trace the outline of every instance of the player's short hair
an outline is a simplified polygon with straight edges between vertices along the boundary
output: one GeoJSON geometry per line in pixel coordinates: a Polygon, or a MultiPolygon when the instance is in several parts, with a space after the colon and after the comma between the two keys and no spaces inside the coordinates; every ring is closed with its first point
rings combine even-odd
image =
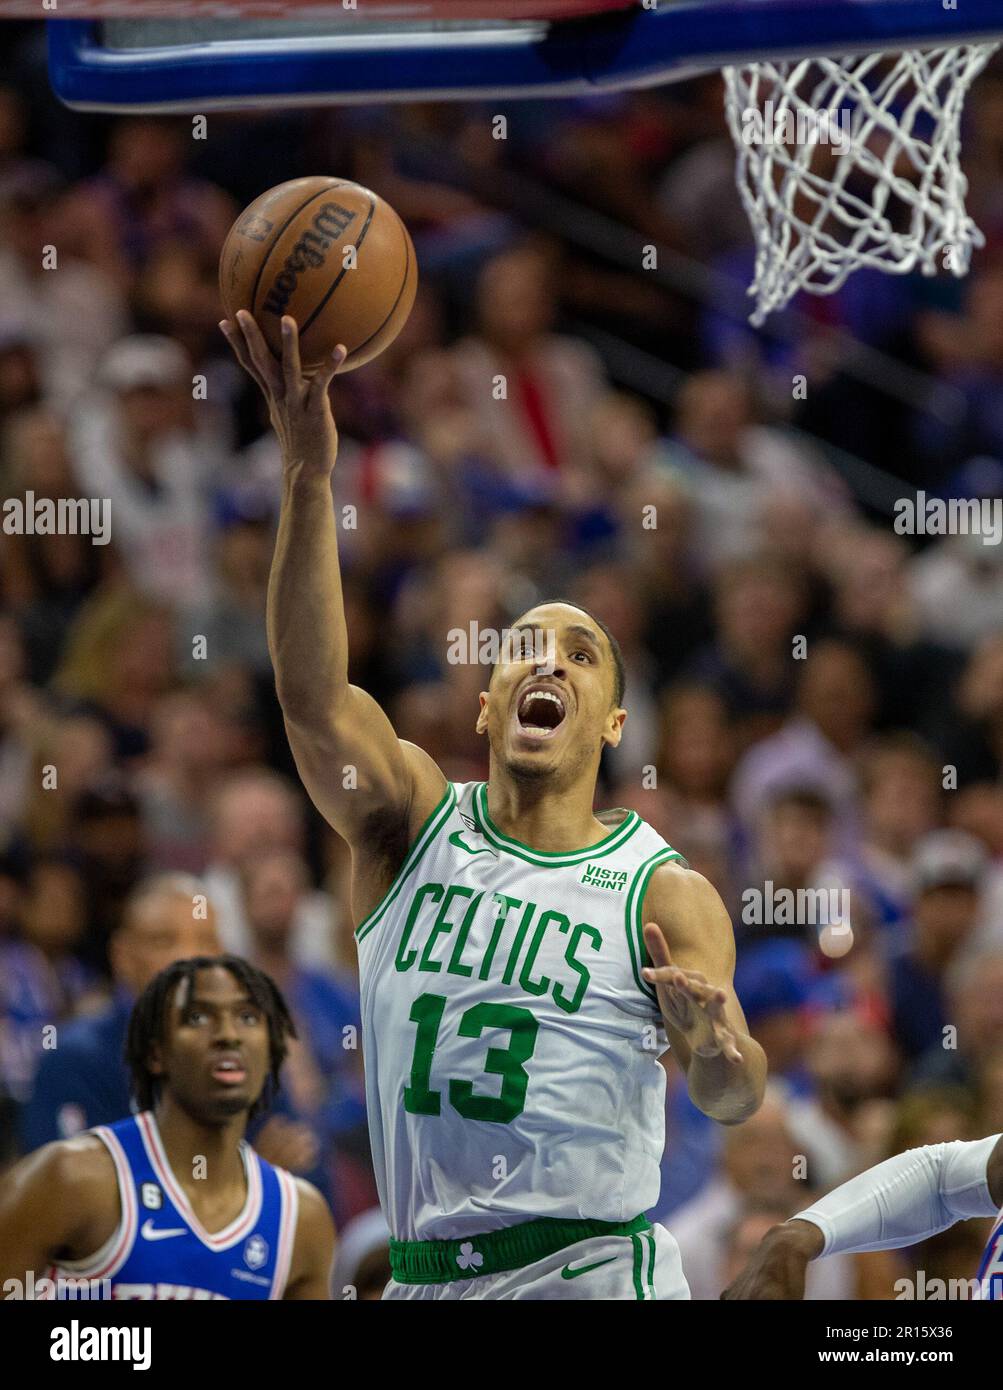
{"type": "Polygon", "coordinates": [[[270,1066],[263,1088],[248,1113],[251,1119],[268,1109],[279,1085],[280,1070],[287,1054],[287,1038],[298,1036],[284,997],[270,977],[242,958],[230,955],[198,956],[173,962],[152,979],[137,1000],[130,1017],[123,1056],[131,1074],[131,1090],[141,1111],[152,1109],[157,1102],[163,1078],[150,1072],[148,1063],[151,1046],[164,1040],[169,1000],[180,982],[187,981],[190,990],[199,971],[214,967],[226,969],[244,989],[266,1018],[269,1038],[270,1066]]]}
{"type": "Polygon", "coordinates": [[[532,605],[536,608],[558,605],[569,606],[585,614],[592,620],[605,636],[608,642],[613,659],[615,674],[613,703],[615,707],[622,707],[626,683],[626,675],[624,662],[620,646],[610,629],[603,620],[579,603],[567,598],[557,598],[532,605]]]}

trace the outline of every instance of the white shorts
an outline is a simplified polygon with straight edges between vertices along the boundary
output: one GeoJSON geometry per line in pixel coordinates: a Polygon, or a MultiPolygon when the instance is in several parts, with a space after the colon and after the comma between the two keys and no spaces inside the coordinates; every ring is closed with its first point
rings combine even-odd
{"type": "Polygon", "coordinates": [[[495,1274],[435,1284],[402,1283],[390,1279],[382,1298],[392,1300],[524,1299],[553,1300],[616,1300],[628,1301],[689,1299],[690,1293],[683,1273],[679,1246],[664,1226],[656,1225],[634,1236],[603,1235],[577,1242],[531,1264],[495,1274]]]}

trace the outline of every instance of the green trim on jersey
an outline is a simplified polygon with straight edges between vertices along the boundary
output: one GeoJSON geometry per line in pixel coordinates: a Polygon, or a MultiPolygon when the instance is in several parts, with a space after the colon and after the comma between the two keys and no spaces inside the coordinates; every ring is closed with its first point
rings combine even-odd
{"type": "Polygon", "coordinates": [[[668,847],[657,852],[643,863],[636,872],[628,893],[625,910],[625,926],[632,969],[636,983],[643,994],[657,1006],[657,993],[654,987],[646,982],[640,973],[642,966],[650,964],[643,936],[643,905],[648,883],[654,871],[662,863],[677,859],[687,866],[687,861],[679,851],[668,847]]]}
{"type": "Polygon", "coordinates": [[[471,803],[480,832],[488,842],[496,847],[540,868],[559,867],[573,865],[606,856],[624,845],[643,823],[637,812],[629,811],[623,822],[598,842],[579,850],[558,853],[539,851],[501,832],[490,818],[487,802],[487,783],[481,783],[476,787],[471,803]]]}
{"type": "Polygon", "coordinates": [[[608,1236],[622,1236],[637,1241],[651,1229],[649,1220],[642,1214],[627,1222],[610,1222],[586,1219],[539,1218],[487,1233],[451,1240],[407,1241],[389,1240],[392,1277],[399,1283],[424,1284],[453,1282],[521,1268],[587,1239],[608,1236]]]}
{"type": "Polygon", "coordinates": [[[356,929],[354,934],[358,943],[374,927],[400,892],[406,879],[413,871],[456,804],[456,792],[452,782],[448,782],[446,791],[438,804],[426,820],[393,882],[380,902],[356,929]]]}

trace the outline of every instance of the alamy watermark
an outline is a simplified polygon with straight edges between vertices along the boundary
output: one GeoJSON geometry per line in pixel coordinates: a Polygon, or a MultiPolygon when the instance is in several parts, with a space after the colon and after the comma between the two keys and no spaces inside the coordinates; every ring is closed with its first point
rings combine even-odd
{"type": "Polygon", "coordinates": [[[538,628],[496,629],[488,627],[483,628],[473,619],[466,628],[456,628],[448,630],[446,660],[450,665],[482,664],[493,665],[499,662],[531,661],[545,671],[553,672],[557,665],[556,630],[538,628]]]}
{"type": "Polygon", "coordinates": [[[970,535],[981,536],[983,545],[999,544],[1003,536],[1003,498],[956,498],[946,499],[928,496],[924,490],[918,490],[914,498],[898,498],[894,505],[895,518],[892,529],[899,535],[937,536],[952,535],[970,535]]]}
{"type": "Polygon", "coordinates": [[[903,1276],[894,1282],[895,1299],[899,1301],[990,1301],[998,1296],[1000,1275],[994,1275],[995,1287],[991,1278],[967,1278],[961,1277],[945,1279],[940,1277],[929,1278],[921,1267],[914,1278],[903,1276]]]}
{"type": "Polygon", "coordinates": [[[106,1301],[111,1298],[111,1281],[107,1279],[66,1276],[60,1275],[55,1278],[44,1277],[36,1279],[34,1271],[28,1271],[24,1279],[8,1278],[0,1285],[3,1299],[7,1301],[106,1301]]]}
{"type": "Polygon", "coordinates": [[[1,507],[3,515],[0,524],[3,534],[10,536],[82,535],[91,537],[93,544],[106,545],[110,540],[110,498],[59,498],[37,497],[33,490],[28,490],[22,498],[6,498],[1,507]]]}
{"type": "Polygon", "coordinates": [[[742,921],[747,926],[827,926],[848,931],[850,920],[850,890],[844,887],[776,888],[772,880],[766,880],[762,888],[748,888],[742,892],[742,921]]]}
{"type": "Polygon", "coordinates": [[[852,111],[829,108],[815,109],[799,105],[796,111],[785,101],[778,105],[770,98],[763,105],[746,108],[742,113],[742,141],[747,146],[829,145],[840,154],[852,144],[852,111]]]}
{"type": "Polygon", "coordinates": [[[74,1319],[66,1326],[53,1328],[50,1334],[50,1359],[57,1361],[130,1361],[134,1370],[150,1369],[152,1358],[152,1328],[146,1327],[87,1326],[74,1319]]]}

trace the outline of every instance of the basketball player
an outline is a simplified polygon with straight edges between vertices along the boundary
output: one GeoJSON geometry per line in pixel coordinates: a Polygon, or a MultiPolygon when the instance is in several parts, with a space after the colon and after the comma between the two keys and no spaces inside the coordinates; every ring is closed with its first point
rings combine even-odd
{"type": "Polygon", "coordinates": [[[5,1177],[0,1199],[0,1288],[7,1279],[35,1285],[36,1297],[59,1297],[61,1280],[91,1280],[88,1297],[127,1299],[328,1299],[334,1235],[330,1214],[317,1189],[264,1161],[242,1138],[249,1118],[269,1103],[293,1028],[284,1000],[270,979],[238,957],[196,957],[173,963],[151,981],[132,1010],[126,1048],[139,1114],[68,1140],[51,1143],[25,1158],[5,1177]]]}
{"type": "Polygon", "coordinates": [[[221,325],[239,360],[263,389],[284,454],[283,498],[268,597],[268,633],[279,695],[296,764],[317,807],[351,846],[370,1136],[381,1201],[392,1236],[389,1298],[686,1298],[688,1291],[673,1238],[642,1215],[658,1200],[666,1076],[657,1058],[671,1042],[698,1107],[726,1124],[753,1114],[763,1095],[766,1059],[750,1036],[732,986],[734,946],[731,922],[715,890],[632,811],[592,812],[601,749],[619,743],[623,721],[623,666],[617,643],[599,620],[565,601],[540,605],[517,623],[529,651],[511,651],[493,670],[475,722],[490,748],[488,783],[451,784],[424,750],[398,738],[378,703],[348,680],[348,645],[331,485],[338,439],[327,390],[344,348],[308,381],[301,373],[296,322],[284,317],[282,363],[272,357],[252,316],[245,312],[221,325]],[[532,641],[550,638],[555,660],[541,659],[532,641]]]}
{"type": "Polygon", "coordinates": [[[976,1296],[984,1300],[1003,1300],[1003,1135],[972,1142],[956,1141],[917,1148],[888,1159],[839,1186],[804,1211],[767,1233],[744,1271],[721,1296],[725,1299],[779,1300],[804,1298],[806,1264],[819,1256],[897,1248],[918,1243],[967,1218],[997,1216],[975,1278],[976,1296]]]}

